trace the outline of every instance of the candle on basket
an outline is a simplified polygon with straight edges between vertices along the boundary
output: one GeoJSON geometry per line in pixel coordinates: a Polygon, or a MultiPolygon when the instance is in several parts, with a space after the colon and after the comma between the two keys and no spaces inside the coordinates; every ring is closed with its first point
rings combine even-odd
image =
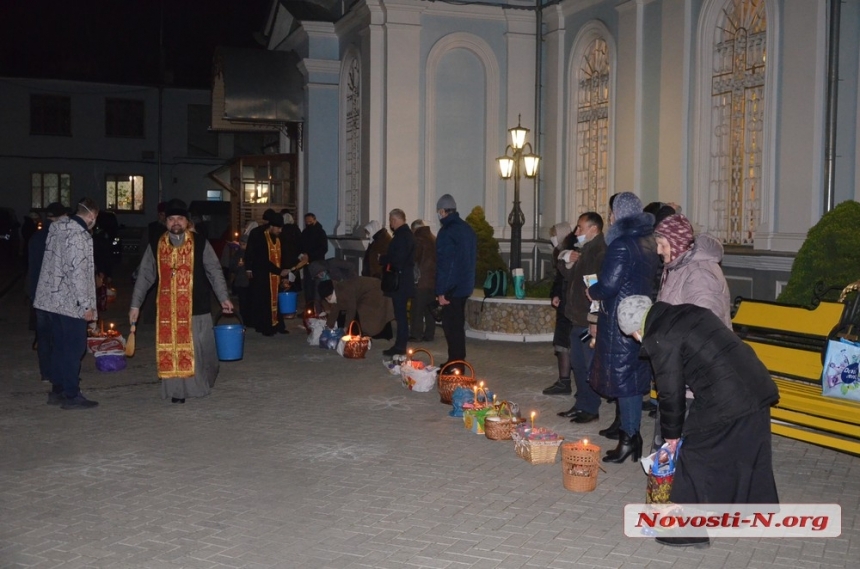
{"type": "Polygon", "coordinates": [[[413,353],[413,351],[412,349],[408,349],[407,354],[407,362],[411,361],[413,353]]]}
{"type": "Polygon", "coordinates": [[[110,329],[112,332],[114,328],[114,324],[112,323],[110,323],[110,329]]]}
{"type": "Polygon", "coordinates": [[[530,416],[531,420],[531,428],[534,429],[534,424],[536,413],[535,411],[532,411],[530,416]]]}
{"type": "Polygon", "coordinates": [[[487,393],[484,387],[484,381],[480,381],[479,384],[479,391],[483,392],[484,400],[484,404],[489,403],[487,400],[487,393]]]}
{"type": "Polygon", "coordinates": [[[473,402],[476,406],[477,405],[478,399],[478,388],[475,386],[473,386],[473,402]]]}
{"type": "Polygon", "coordinates": [[[492,401],[494,406],[496,405],[497,396],[494,392],[492,401]]]}

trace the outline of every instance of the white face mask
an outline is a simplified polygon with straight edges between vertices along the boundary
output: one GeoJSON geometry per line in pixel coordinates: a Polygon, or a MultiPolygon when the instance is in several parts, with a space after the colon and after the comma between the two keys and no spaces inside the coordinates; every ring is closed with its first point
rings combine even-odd
{"type": "Polygon", "coordinates": [[[326,297],[326,301],[327,301],[331,304],[335,304],[337,303],[336,294],[334,291],[330,296],[326,297]]]}
{"type": "Polygon", "coordinates": [[[554,235],[550,237],[550,240],[553,246],[553,247],[557,248],[558,246],[558,237],[554,235]]]}
{"type": "Polygon", "coordinates": [[[584,235],[578,235],[577,238],[577,242],[580,246],[584,244],[586,240],[586,236],[584,235]]]}

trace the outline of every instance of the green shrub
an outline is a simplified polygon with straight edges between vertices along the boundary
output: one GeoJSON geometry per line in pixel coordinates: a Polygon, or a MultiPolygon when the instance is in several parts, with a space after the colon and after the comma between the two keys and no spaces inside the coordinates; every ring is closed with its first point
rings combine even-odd
{"type": "MultiPolygon", "coordinates": [[[[465,220],[475,231],[477,238],[477,256],[475,278],[475,288],[482,289],[488,271],[501,269],[507,271],[507,266],[501,256],[498,242],[494,237],[494,231],[492,227],[487,221],[482,207],[476,205],[465,220]]],[[[507,280],[511,281],[509,273],[507,280]]]]}
{"type": "MultiPolygon", "coordinates": [[[[786,304],[811,305],[815,284],[822,280],[826,288],[832,286],[841,288],[852,282],[860,279],[860,203],[848,201],[840,204],[822,217],[816,225],[809,230],[807,237],[796,257],[792,266],[790,279],[777,300],[786,304]]],[[[824,297],[829,300],[837,300],[840,291],[832,291],[824,297]]]]}
{"type": "MultiPolygon", "coordinates": [[[[539,281],[526,281],[525,286],[525,291],[526,297],[533,298],[549,298],[553,283],[553,277],[551,276],[539,281]]],[[[514,294],[512,290],[510,294],[514,294]]]]}

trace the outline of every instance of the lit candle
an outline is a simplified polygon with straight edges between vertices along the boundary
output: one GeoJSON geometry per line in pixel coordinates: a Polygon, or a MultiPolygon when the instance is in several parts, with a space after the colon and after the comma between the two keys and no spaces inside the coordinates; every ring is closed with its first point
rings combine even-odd
{"type": "Polygon", "coordinates": [[[111,331],[113,330],[114,326],[114,324],[112,323],[110,323],[110,327],[111,331]]]}
{"type": "Polygon", "coordinates": [[[478,389],[477,387],[473,387],[473,403],[477,405],[478,400],[478,396],[477,393],[478,389]]]}
{"type": "Polygon", "coordinates": [[[413,351],[412,349],[408,349],[407,354],[407,361],[411,361],[412,355],[413,355],[413,351]]]}
{"type": "Polygon", "coordinates": [[[493,394],[493,405],[497,404],[496,403],[496,398],[497,398],[496,394],[493,394]]]}
{"type": "Polygon", "coordinates": [[[537,412],[533,411],[531,413],[531,428],[534,429],[534,424],[536,413],[537,412]]]}

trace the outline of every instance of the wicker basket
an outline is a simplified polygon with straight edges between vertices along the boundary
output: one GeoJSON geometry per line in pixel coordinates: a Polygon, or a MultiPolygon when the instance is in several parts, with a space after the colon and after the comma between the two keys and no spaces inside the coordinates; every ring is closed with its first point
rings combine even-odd
{"type": "Polygon", "coordinates": [[[446,363],[440,370],[438,382],[438,389],[440,396],[440,401],[444,404],[451,404],[454,390],[458,387],[462,386],[471,389],[477,384],[474,369],[469,363],[464,360],[457,360],[446,363]],[[453,373],[445,373],[447,368],[460,364],[469,370],[469,375],[453,373]]]}
{"type": "Polygon", "coordinates": [[[600,456],[600,447],[591,443],[576,442],[562,444],[562,460],[563,484],[566,489],[575,492],[589,492],[594,490],[597,484],[600,456]]]}
{"type": "Polygon", "coordinates": [[[515,448],[517,455],[532,464],[554,464],[559,446],[563,441],[563,437],[553,440],[535,440],[521,439],[516,441],[515,448]]]}
{"type": "Polygon", "coordinates": [[[484,422],[484,432],[487,439],[494,440],[512,440],[512,432],[516,425],[526,420],[514,417],[506,401],[502,401],[495,416],[486,416],[484,422]],[[503,416],[506,411],[507,416],[503,416]]]}

